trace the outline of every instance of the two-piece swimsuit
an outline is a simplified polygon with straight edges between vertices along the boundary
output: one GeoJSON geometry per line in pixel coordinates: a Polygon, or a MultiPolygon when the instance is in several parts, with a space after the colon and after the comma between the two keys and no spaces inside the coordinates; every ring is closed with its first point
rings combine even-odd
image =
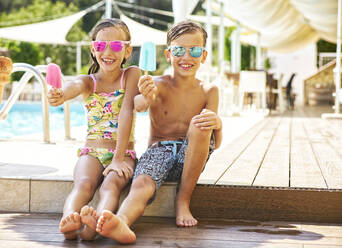
{"type": "MultiPolygon", "coordinates": [[[[97,82],[95,78],[94,74],[90,74],[94,84],[93,91],[85,101],[85,105],[87,112],[88,127],[87,134],[87,140],[106,139],[112,139],[117,140],[118,120],[120,111],[125,93],[125,89],[123,84],[125,69],[121,75],[120,84],[121,88],[110,93],[96,93],[97,82]]],[[[111,162],[116,149],[114,149],[85,146],[85,147],[78,149],[78,156],[87,155],[87,154],[97,158],[104,167],[108,166],[111,162]]],[[[134,135],[135,117],[134,115],[129,141],[134,143],[134,135]]],[[[134,150],[126,150],[125,156],[130,157],[134,160],[136,159],[136,154],[134,150]]]]}

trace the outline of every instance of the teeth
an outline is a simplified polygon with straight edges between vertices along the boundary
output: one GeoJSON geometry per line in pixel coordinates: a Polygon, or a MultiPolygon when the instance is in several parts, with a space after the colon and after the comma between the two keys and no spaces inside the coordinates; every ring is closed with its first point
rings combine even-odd
{"type": "Polygon", "coordinates": [[[113,62],[115,60],[109,59],[101,59],[105,62],[113,62]]]}
{"type": "Polygon", "coordinates": [[[183,67],[187,68],[191,67],[191,65],[187,65],[189,64],[185,65],[180,65],[183,67]]]}

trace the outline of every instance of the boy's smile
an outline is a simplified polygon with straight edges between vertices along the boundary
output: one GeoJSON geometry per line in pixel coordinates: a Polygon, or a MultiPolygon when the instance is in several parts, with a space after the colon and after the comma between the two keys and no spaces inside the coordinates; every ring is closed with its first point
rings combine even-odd
{"type": "Polygon", "coordinates": [[[182,69],[187,71],[192,69],[194,65],[192,64],[184,63],[180,63],[179,65],[181,68],[182,69]]]}

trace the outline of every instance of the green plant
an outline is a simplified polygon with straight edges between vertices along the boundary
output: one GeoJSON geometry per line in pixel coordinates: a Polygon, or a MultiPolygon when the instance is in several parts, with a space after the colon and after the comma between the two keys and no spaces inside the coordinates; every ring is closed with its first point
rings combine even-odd
{"type": "Polygon", "coordinates": [[[264,67],[266,71],[270,69],[272,67],[271,62],[269,58],[266,58],[264,62],[264,67]]]}

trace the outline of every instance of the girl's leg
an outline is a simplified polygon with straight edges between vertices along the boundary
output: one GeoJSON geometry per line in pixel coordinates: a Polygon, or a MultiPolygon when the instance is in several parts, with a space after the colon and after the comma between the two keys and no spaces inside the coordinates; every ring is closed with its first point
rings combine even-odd
{"type": "Polygon", "coordinates": [[[81,221],[79,213],[82,206],[86,204],[91,200],[100,181],[102,177],[103,168],[97,159],[89,155],[82,155],[79,159],[75,167],[73,176],[74,180],[74,185],[72,190],[65,202],[63,212],[63,216],[60,223],[60,230],[64,235],[66,239],[76,239],[78,230],[81,226],[81,221]]]}
{"type": "MultiPolygon", "coordinates": [[[[102,213],[103,210],[107,210],[111,212],[115,212],[118,208],[119,200],[121,192],[128,183],[130,181],[124,177],[119,177],[116,172],[112,171],[105,177],[101,186],[99,190],[100,198],[96,212],[90,207],[86,206],[81,209],[82,222],[86,225],[81,234],[81,238],[85,240],[93,240],[96,234],[97,213],[102,213]]],[[[125,157],[125,162],[130,165],[134,172],[135,165],[135,161],[129,157],[125,157]]]]}

